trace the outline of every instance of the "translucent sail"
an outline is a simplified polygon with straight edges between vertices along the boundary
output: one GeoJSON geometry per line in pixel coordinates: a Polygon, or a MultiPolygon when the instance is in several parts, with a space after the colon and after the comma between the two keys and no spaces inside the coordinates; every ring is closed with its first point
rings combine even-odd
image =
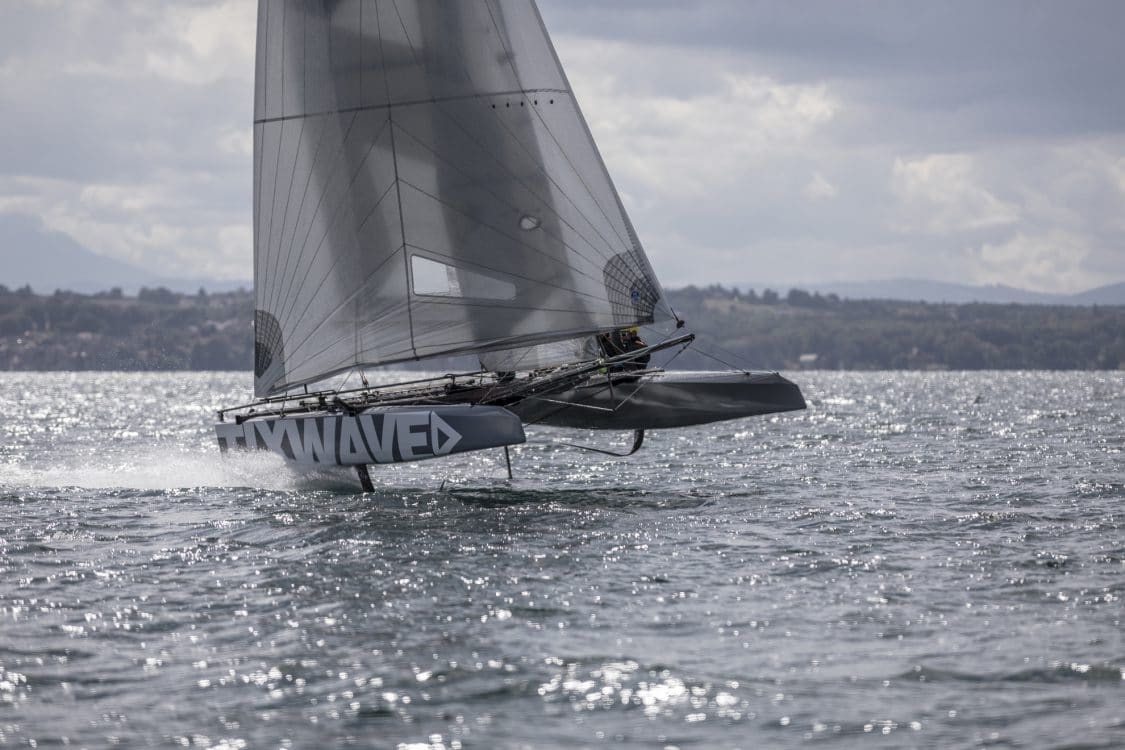
{"type": "Polygon", "coordinates": [[[459,353],[510,350],[671,317],[659,285],[591,137],[535,7],[529,0],[263,0],[259,4],[255,117],[255,204],[256,394],[266,396],[349,369],[459,353]]]}

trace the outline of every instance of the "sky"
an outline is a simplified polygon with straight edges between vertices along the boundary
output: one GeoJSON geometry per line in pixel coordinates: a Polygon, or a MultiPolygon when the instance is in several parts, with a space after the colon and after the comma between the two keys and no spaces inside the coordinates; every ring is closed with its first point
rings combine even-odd
{"type": "MultiPolygon", "coordinates": [[[[710,284],[793,285],[906,277],[1067,293],[1125,280],[1125,4],[1115,0],[1060,2],[992,0],[801,2],[741,0],[540,0],[541,10],[582,108],[663,285],[710,284]]],[[[0,213],[27,215],[98,253],[166,275],[239,280],[251,278],[252,97],[256,11],[253,0],[21,0],[0,6],[0,213]]]]}

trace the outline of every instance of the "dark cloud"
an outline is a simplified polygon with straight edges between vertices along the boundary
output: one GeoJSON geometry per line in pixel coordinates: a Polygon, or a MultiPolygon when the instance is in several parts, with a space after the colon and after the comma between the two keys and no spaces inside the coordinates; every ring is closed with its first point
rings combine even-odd
{"type": "Polygon", "coordinates": [[[1125,25],[1125,4],[1111,1],[1065,3],[1004,0],[982,2],[749,2],[738,0],[681,2],[544,0],[543,12],[556,31],[581,36],[728,51],[740,57],[754,70],[783,82],[827,81],[860,100],[894,111],[912,126],[931,121],[926,137],[953,132],[965,140],[1028,134],[1119,132],[1125,125],[1125,96],[1120,95],[1120,72],[1125,69],[1125,48],[1120,37],[1125,25]]]}

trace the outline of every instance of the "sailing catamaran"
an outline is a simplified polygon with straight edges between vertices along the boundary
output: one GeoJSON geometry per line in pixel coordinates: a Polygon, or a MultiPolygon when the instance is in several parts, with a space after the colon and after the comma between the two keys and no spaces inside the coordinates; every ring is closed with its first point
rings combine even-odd
{"type": "Polygon", "coordinates": [[[372,489],[368,465],[418,460],[523,443],[525,423],[635,431],[634,451],[648,429],[677,427],[805,407],[799,387],[774,372],[683,373],[649,368],[651,353],[693,343],[667,302],[596,146],[533,0],[259,0],[254,125],[255,403],[220,411],[216,430],[220,448],[267,448],[303,466],[354,466],[365,489],[372,489]],[[362,369],[465,354],[479,357],[479,371],[369,388],[362,369]],[[638,326],[665,326],[669,332],[651,346],[619,333],[638,326]],[[327,380],[357,371],[364,387],[330,388],[327,380]]]}

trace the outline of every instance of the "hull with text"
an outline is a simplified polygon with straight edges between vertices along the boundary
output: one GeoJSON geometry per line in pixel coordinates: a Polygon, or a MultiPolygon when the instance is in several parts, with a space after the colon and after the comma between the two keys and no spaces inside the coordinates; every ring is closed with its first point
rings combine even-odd
{"type": "Polygon", "coordinates": [[[318,413],[296,416],[254,416],[216,424],[216,434],[221,451],[238,449],[271,451],[300,466],[359,466],[417,461],[472,451],[524,443],[526,438],[519,418],[504,408],[492,406],[453,405],[433,407],[376,407],[357,414],[335,413],[318,413]]]}

